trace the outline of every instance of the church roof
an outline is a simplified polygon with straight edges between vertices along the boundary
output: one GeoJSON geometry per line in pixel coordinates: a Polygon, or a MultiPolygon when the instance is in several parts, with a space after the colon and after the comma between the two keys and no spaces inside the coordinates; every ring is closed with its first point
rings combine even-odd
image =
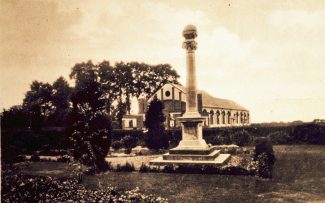
{"type": "Polygon", "coordinates": [[[231,100],[218,98],[214,97],[206,92],[202,90],[198,90],[198,94],[202,93],[202,106],[205,107],[215,107],[227,109],[242,110],[248,110],[235,102],[231,100]]]}
{"type": "MultiPolygon", "coordinates": [[[[248,110],[235,102],[231,100],[219,98],[217,98],[202,90],[198,90],[198,94],[202,94],[202,106],[209,107],[215,107],[227,109],[242,110],[248,110]]],[[[180,84],[170,84],[172,85],[181,91],[185,93],[186,93],[186,87],[185,87],[180,84]]]]}

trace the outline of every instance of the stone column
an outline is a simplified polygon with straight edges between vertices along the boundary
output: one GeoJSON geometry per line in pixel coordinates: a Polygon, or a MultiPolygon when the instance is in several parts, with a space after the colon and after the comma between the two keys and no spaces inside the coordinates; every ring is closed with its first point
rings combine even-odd
{"type": "Polygon", "coordinates": [[[185,117],[191,118],[200,117],[200,114],[198,113],[197,100],[196,74],[195,57],[195,51],[197,47],[197,43],[196,43],[195,39],[197,36],[197,32],[196,27],[192,25],[187,25],[183,31],[183,35],[185,39],[183,43],[183,48],[186,49],[186,69],[187,75],[186,86],[187,90],[186,109],[184,116],[185,117]]]}
{"type": "Polygon", "coordinates": [[[195,51],[197,47],[197,43],[194,41],[197,36],[197,32],[196,27],[192,25],[189,25],[184,28],[183,35],[185,39],[183,46],[186,50],[186,64],[187,78],[186,89],[187,93],[186,98],[186,111],[182,118],[180,116],[179,120],[182,126],[182,139],[179,144],[176,148],[170,150],[171,153],[180,150],[180,151],[185,150],[209,150],[209,146],[208,146],[203,138],[202,133],[202,126],[205,119],[200,115],[198,111],[197,100],[196,77],[195,64],[195,51]]]}

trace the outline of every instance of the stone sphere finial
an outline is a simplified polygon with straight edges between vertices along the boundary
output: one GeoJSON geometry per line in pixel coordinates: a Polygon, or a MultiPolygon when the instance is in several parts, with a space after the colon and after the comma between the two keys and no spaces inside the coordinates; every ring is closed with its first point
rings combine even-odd
{"type": "Polygon", "coordinates": [[[185,39],[195,39],[197,36],[197,28],[193,25],[190,24],[186,26],[183,31],[183,35],[185,39]]]}

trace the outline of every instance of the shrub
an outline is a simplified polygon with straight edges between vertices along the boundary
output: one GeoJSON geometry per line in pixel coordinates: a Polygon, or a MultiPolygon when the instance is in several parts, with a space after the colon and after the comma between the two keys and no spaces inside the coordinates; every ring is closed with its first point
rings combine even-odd
{"type": "Polygon", "coordinates": [[[290,142],[290,138],[288,133],[284,131],[277,131],[270,133],[268,136],[268,137],[273,144],[288,144],[290,142]]]}
{"type": "Polygon", "coordinates": [[[146,173],[150,171],[150,167],[147,165],[143,163],[142,163],[140,167],[139,172],[144,173],[146,173]]]}
{"type": "Polygon", "coordinates": [[[162,170],[162,172],[167,173],[174,173],[176,168],[175,167],[174,165],[170,164],[169,164],[165,166],[164,167],[162,170]]]}
{"type": "Polygon", "coordinates": [[[72,128],[70,138],[72,142],[73,152],[74,159],[88,166],[96,168],[96,171],[103,171],[107,168],[107,164],[105,160],[109,150],[110,143],[111,127],[110,120],[106,113],[98,111],[92,112],[84,112],[80,110],[76,110],[71,113],[70,117],[71,121],[70,127],[72,128]]]}
{"type": "Polygon", "coordinates": [[[264,178],[272,178],[272,173],[273,167],[275,160],[274,152],[273,151],[273,147],[270,141],[264,138],[262,138],[257,140],[256,139],[257,143],[255,146],[254,159],[257,163],[257,175],[264,178]]]}
{"type": "Polygon", "coordinates": [[[113,141],[112,144],[112,148],[116,151],[122,147],[123,143],[122,142],[118,140],[119,141],[113,141]]]}
{"type": "Polygon", "coordinates": [[[36,162],[40,161],[40,157],[39,157],[38,153],[34,152],[30,159],[32,161],[36,162]]]}
{"type": "Polygon", "coordinates": [[[59,162],[63,162],[66,163],[70,162],[72,157],[71,157],[68,155],[65,155],[58,157],[57,161],[59,162]]]}
{"type": "Polygon", "coordinates": [[[137,142],[136,144],[136,139],[128,135],[129,136],[124,137],[121,141],[122,142],[124,147],[125,147],[126,151],[124,151],[128,154],[131,153],[132,148],[136,146],[137,142]]]}
{"type": "Polygon", "coordinates": [[[251,138],[252,136],[247,132],[249,131],[244,130],[240,130],[242,131],[239,131],[235,133],[231,136],[232,140],[236,145],[241,146],[248,145],[250,144],[252,139],[251,138]]]}
{"type": "Polygon", "coordinates": [[[24,155],[18,155],[15,160],[15,162],[22,162],[26,161],[26,156],[24,155]]]}
{"type": "Polygon", "coordinates": [[[135,167],[134,167],[133,163],[131,164],[127,162],[126,161],[125,165],[123,165],[117,164],[115,171],[118,172],[130,172],[135,171],[135,167]]]}

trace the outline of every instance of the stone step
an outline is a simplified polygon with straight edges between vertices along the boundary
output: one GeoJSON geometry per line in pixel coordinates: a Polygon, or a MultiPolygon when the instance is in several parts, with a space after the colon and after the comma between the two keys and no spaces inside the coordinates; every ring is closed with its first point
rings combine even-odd
{"type": "Polygon", "coordinates": [[[163,155],[163,160],[199,160],[197,161],[203,160],[201,161],[208,160],[206,161],[210,160],[212,161],[220,154],[220,150],[215,150],[210,153],[211,154],[206,155],[202,155],[188,154],[173,154],[167,153],[163,155]]]}
{"type": "Polygon", "coordinates": [[[169,154],[182,154],[199,155],[208,155],[214,151],[215,151],[217,147],[213,146],[214,147],[211,147],[207,149],[190,149],[174,148],[169,150],[169,154]]]}
{"type": "Polygon", "coordinates": [[[229,161],[229,160],[231,156],[230,154],[219,154],[219,156],[214,160],[218,163],[216,164],[223,164],[229,161]]]}
{"type": "Polygon", "coordinates": [[[212,165],[210,166],[221,165],[226,164],[228,160],[229,160],[231,155],[229,154],[221,154],[218,156],[213,160],[164,160],[162,156],[150,161],[150,164],[155,165],[169,165],[167,164],[183,165],[195,166],[202,165],[212,165]]]}

